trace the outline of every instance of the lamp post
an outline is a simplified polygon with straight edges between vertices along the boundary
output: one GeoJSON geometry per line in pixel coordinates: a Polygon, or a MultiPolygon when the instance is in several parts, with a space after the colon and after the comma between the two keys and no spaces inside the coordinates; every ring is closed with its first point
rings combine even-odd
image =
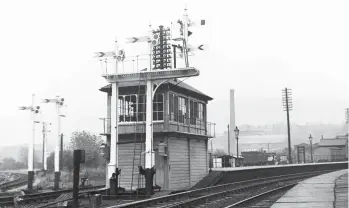
{"type": "Polygon", "coordinates": [[[227,125],[228,131],[228,155],[231,156],[230,143],[230,135],[229,124],[227,125]]]}
{"type": "Polygon", "coordinates": [[[313,138],[311,134],[309,136],[310,145],[311,159],[311,163],[313,163],[313,159],[312,146],[312,142],[313,138]]]}
{"type": "Polygon", "coordinates": [[[237,143],[237,165],[239,160],[239,158],[238,160],[239,156],[238,158],[239,154],[238,142],[239,136],[239,130],[237,126],[236,127],[235,129],[234,129],[236,141],[237,143]]]}

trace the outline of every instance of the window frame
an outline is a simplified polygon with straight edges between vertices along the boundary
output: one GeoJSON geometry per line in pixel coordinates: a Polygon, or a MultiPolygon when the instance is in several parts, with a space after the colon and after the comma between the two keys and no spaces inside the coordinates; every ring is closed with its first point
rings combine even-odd
{"type": "Polygon", "coordinates": [[[179,123],[185,125],[192,126],[201,127],[205,128],[205,124],[207,123],[206,113],[206,109],[207,103],[201,100],[175,92],[169,92],[169,99],[168,110],[169,120],[170,122],[179,123]],[[186,112],[187,118],[182,122],[180,121],[179,114],[180,98],[183,98],[187,101],[185,102],[186,108],[186,112]],[[201,114],[202,118],[199,117],[201,114]],[[177,110],[177,114],[175,111],[177,110]],[[198,106],[203,106],[201,107],[198,106]],[[177,105],[177,109],[176,108],[177,105]]]}
{"type": "MultiPolygon", "coordinates": [[[[136,123],[145,123],[146,121],[146,94],[127,94],[123,95],[119,95],[118,101],[118,121],[120,125],[126,125],[136,123]],[[135,106],[134,108],[130,107],[131,106],[135,104],[130,104],[126,99],[126,97],[130,97],[130,100],[132,100],[132,96],[136,96],[136,101],[135,106]],[[134,109],[135,108],[135,111],[130,111],[130,109],[134,109]],[[127,118],[131,116],[128,114],[132,115],[130,119],[127,118]],[[133,117],[134,119],[131,118],[133,117]]],[[[163,122],[164,121],[165,113],[165,97],[163,92],[159,93],[155,93],[154,95],[153,104],[153,108],[154,110],[154,105],[158,105],[162,102],[162,111],[160,110],[154,111],[153,109],[153,114],[156,113],[157,115],[162,113],[162,120],[155,120],[153,117],[153,123],[159,122],[163,122]],[[162,101],[159,102],[154,102],[154,98],[155,100],[160,94],[162,97],[162,101]]]]}

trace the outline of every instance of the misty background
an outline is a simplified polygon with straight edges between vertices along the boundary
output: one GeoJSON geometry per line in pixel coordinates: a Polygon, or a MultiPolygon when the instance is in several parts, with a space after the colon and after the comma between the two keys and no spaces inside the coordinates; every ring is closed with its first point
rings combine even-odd
{"type": "MultiPolygon", "coordinates": [[[[16,0],[0,3],[0,21],[1,25],[0,42],[0,92],[2,97],[0,112],[1,143],[0,155],[15,154],[19,145],[25,145],[31,137],[31,113],[18,110],[18,106],[31,105],[31,94],[35,93],[38,105],[41,98],[53,98],[57,95],[64,97],[67,107],[62,110],[66,118],[61,118],[63,137],[67,143],[73,131],[85,130],[95,134],[102,132],[102,122],[97,118],[106,117],[106,94],[97,90],[108,83],[101,76],[102,70],[98,61],[92,58],[94,52],[113,50],[115,35],[122,42],[126,37],[147,35],[149,20],[154,28],[161,24],[169,26],[171,22],[181,18],[186,3],[190,20],[207,19],[207,26],[194,29],[189,41],[193,43],[204,43],[209,45],[209,50],[197,52],[194,56],[189,57],[190,64],[200,69],[200,76],[184,80],[189,84],[215,99],[208,104],[208,121],[216,123],[216,131],[217,137],[225,138],[224,133],[229,122],[229,89],[235,89],[236,125],[241,126],[247,124],[257,128],[267,129],[273,125],[278,125],[280,138],[286,139],[286,114],[282,109],[282,88],[287,87],[292,89],[293,109],[291,113],[292,145],[298,142],[307,142],[307,137],[310,132],[316,132],[315,141],[322,134],[329,138],[344,133],[344,109],[349,107],[348,59],[349,55],[348,1],[313,0],[299,1],[154,1],[67,1],[51,2],[34,0],[30,2],[16,0]]],[[[49,150],[53,150],[56,137],[56,113],[54,104],[40,104],[43,111],[41,119],[54,123],[48,136],[49,150]]],[[[144,50],[145,45],[129,46],[123,44],[127,55],[137,50],[144,50]]],[[[41,125],[37,125],[36,140],[37,150],[41,147],[41,125]]],[[[222,138],[218,144],[225,143],[222,138]]]]}

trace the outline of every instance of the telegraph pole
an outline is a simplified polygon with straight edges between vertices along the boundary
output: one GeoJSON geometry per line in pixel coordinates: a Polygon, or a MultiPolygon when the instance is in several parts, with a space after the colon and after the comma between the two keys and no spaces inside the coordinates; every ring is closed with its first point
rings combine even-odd
{"type": "MultiPolygon", "coordinates": [[[[234,133],[234,126],[236,126],[235,113],[235,91],[234,89],[230,89],[230,122],[229,126],[232,127],[230,134],[231,135],[235,134],[234,133]]],[[[233,156],[237,153],[236,150],[237,142],[234,136],[234,139],[231,140],[231,152],[233,156]]]]}
{"type": "Polygon", "coordinates": [[[291,139],[290,128],[290,124],[289,111],[292,110],[292,100],[291,96],[292,94],[291,89],[286,88],[282,90],[283,94],[283,103],[284,111],[286,111],[287,117],[287,121],[288,139],[288,151],[289,163],[292,164],[291,146],[291,139]]]}

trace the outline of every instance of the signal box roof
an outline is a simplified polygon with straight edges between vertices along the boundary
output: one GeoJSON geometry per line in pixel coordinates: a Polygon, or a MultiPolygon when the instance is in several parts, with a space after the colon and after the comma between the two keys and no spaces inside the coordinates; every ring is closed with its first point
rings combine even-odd
{"type": "MultiPolygon", "coordinates": [[[[205,94],[200,91],[189,85],[184,82],[177,79],[173,79],[175,80],[170,80],[162,85],[166,85],[166,84],[170,85],[172,89],[175,88],[182,90],[183,90],[188,93],[193,93],[199,96],[204,98],[204,99],[209,101],[212,100],[213,100],[213,98],[205,94]]],[[[138,86],[139,84],[139,82],[130,82],[123,84],[120,86],[118,87],[123,87],[138,86]]],[[[105,86],[100,89],[100,91],[104,92],[108,92],[107,93],[111,91],[111,84],[110,84],[106,86],[105,86]]]]}

